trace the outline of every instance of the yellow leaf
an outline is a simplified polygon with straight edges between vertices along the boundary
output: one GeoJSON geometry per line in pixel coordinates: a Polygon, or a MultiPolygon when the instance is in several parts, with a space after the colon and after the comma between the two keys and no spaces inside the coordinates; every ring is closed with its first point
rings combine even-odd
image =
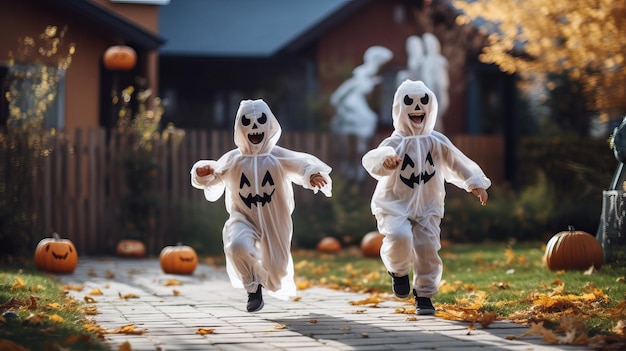
{"type": "Polygon", "coordinates": [[[17,283],[13,284],[10,290],[19,289],[20,289],[26,286],[24,282],[19,276],[15,276],[15,278],[17,281],[17,283]]]}
{"type": "Polygon", "coordinates": [[[82,291],[84,287],[83,285],[64,285],[62,288],[65,290],[82,291]]]}
{"type": "Polygon", "coordinates": [[[103,295],[102,291],[100,289],[96,288],[92,289],[89,293],[91,295],[103,295]]]}
{"type": "Polygon", "coordinates": [[[110,333],[113,334],[121,334],[134,335],[138,335],[142,334],[146,332],[146,330],[138,330],[134,324],[129,324],[123,326],[112,332],[110,333]]]}
{"type": "Polygon", "coordinates": [[[126,341],[118,346],[118,351],[132,351],[132,349],[130,343],[127,341],[126,341]]]}
{"type": "Polygon", "coordinates": [[[118,293],[118,296],[123,299],[127,299],[125,300],[132,298],[139,298],[139,296],[131,293],[124,294],[118,293]]]}
{"type": "Polygon", "coordinates": [[[300,296],[296,296],[291,300],[295,302],[301,301],[302,297],[300,296]]]}
{"type": "Polygon", "coordinates": [[[164,285],[167,286],[176,286],[181,285],[183,284],[179,281],[174,279],[169,279],[171,280],[166,281],[164,285]]]}
{"type": "Polygon", "coordinates": [[[91,297],[87,296],[85,296],[84,299],[86,303],[97,303],[97,301],[91,297]]]}
{"type": "Polygon", "coordinates": [[[99,312],[97,312],[97,307],[92,305],[90,306],[86,306],[83,308],[83,312],[87,315],[95,315],[99,312]]]}
{"type": "Polygon", "coordinates": [[[274,329],[280,330],[285,329],[287,329],[287,326],[282,324],[281,324],[274,326],[274,329]]]}
{"type": "Polygon", "coordinates": [[[61,323],[65,321],[62,317],[56,314],[54,314],[48,317],[48,318],[53,321],[56,322],[61,323]]]}
{"type": "Polygon", "coordinates": [[[622,283],[626,282],[626,277],[624,276],[620,276],[622,277],[618,277],[616,280],[616,282],[622,282],[622,283]]]}
{"type": "Polygon", "coordinates": [[[62,306],[59,303],[55,302],[54,303],[50,303],[45,306],[49,309],[58,309],[62,306]]]}
{"type": "Polygon", "coordinates": [[[213,334],[215,330],[216,329],[210,328],[211,329],[203,328],[199,328],[196,330],[196,334],[204,335],[209,334],[213,334]]]}

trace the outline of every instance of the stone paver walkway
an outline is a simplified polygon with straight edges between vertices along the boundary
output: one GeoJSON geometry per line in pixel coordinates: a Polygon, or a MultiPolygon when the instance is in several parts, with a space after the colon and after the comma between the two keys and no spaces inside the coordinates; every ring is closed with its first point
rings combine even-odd
{"type": "Polygon", "coordinates": [[[99,313],[93,317],[99,326],[110,331],[131,324],[145,333],[138,335],[106,334],[106,340],[112,350],[117,350],[122,343],[129,342],[133,350],[288,350],[293,351],[320,350],[459,350],[583,350],[579,347],[548,345],[538,337],[525,337],[520,340],[507,340],[507,335],[520,336],[526,331],[526,327],[502,321],[468,332],[468,323],[451,321],[429,316],[412,316],[393,312],[399,307],[411,307],[400,301],[388,301],[373,307],[349,304],[369,296],[321,288],[311,288],[299,292],[299,298],[287,301],[277,300],[265,294],[265,308],[256,314],[245,311],[247,296],[243,290],[232,288],[223,269],[200,264],[192,276],[163,274],[157,259],[81,258],[75,274],[60,276],[63,283],[84,285],[83,291],[70,291],[70,295],[83,302],[86,295],[94,299],[99,313]],[[103,295],[89,295],[90,290],[101,289],[103,295]],[[180,281],[181,285],[165,285],[170,280],[180,281]],[[199,328],[213,332],[203,335],[198,332],[199,328]],[[122,298],[128,294],[136,295],[131,298],[122,298]]]}

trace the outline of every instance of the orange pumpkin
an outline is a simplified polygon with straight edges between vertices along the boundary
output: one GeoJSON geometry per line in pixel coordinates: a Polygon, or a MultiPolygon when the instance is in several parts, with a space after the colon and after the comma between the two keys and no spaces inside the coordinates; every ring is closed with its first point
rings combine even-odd
{"type": "Polygon", "coordinates": [[[592,235],[583,231],[576,231],[573,226],[569,226],[569,230],[557,233],[548,241],[544,256],[544,260],[548,268],[553,271],[564,270],[585,270],[593,266],[598,269],[602,266],[604,258],[603,250],[598,240],[592,235]]]}
{"type": "Polygon", "coordinates": [[[116,45],[108,48],[105,52],[103,57],[103,61],[105,66],[108,70],[119,71],[128,70],[133,69],[135,65],[137,60],[137,56],[135,50],[129,46],[123,45],[116,45]]]}
{"type": "Polygon", "coordinates": [[[159,257],[161,268],[165,273],[174,274],[192,274],[198,265],[198,258],[195,250],[191,247],[179,243],[175,246],[167,246],[162,249],[159,257]]]}
{"type": "Polygon", "coordinates": [[[55,273],[73,273],[78,263],[78,257],[76,249],[72,241],[65,239],[61,239],[57,233],[53,233],[53,238],[43,238],[38,244],[35,250],[34,259],[36,267],[40,270],[55,273]]]}
{"type": "Polygon", "coordinates": [[[336,253],[340,251],[342,247],[342,246],[338,239],[337,239],[333,237],[325,237],[318,243],[317,248],[318,252],[332,253],[336,253]]]}
{"type": "Polygon", "coordinates": [[[130,257],[139,258],[144,257],[146,253],[146,249],[144,243],[138,240],[129,239],[119,240],[116,250],[117,255],[123,257],[130,257]]]}
{"type": "Polygon", "coordinates": [[[380,257],[380,250],[383,241],[384,235],[377,231],[373,231],[368,233],[362,238],[360,246],[361,252],[363,256],[368,257],[380,257]]]}

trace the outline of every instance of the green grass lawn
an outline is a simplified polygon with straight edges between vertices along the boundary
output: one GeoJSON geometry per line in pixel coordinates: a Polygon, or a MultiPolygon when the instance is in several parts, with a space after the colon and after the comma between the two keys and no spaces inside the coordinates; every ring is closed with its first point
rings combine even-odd
{"type": "MultiPolygon", "coordinates": [[[[444,248],[439,252],[445,265],[440,292],[432,300],[439,309],[454,308],[469,308],[479,302],[477,310],[482,313],[495,312],[498,318],[508,318],[520,323],[543,322],[546,327],[557,328],[561,317],[565,315],[574,316],[584,322],[589,335],[614,335],[613,329],[618,321],[626,319],[626,280],[626,267],[613,267],[606,265],[594,272],[570,271],[552,272],[545,267],[542,260],[544,249],[541,243],[533,244],[517,244],[511,247],[503,244],[460,245],[444,248]]],[[[390,292],[390,278],[387,274],[380,258],[362,258],[357,249],[352,249],[337,255],[294,252],[297,282],[300,288],[315,285],[323,285],[333,288],[367,292],[390,292]]]]}
{"type": "Polygon", "coordinates": [[[67,299],[61,285],[51,276],[28,266],[20,268],[12,265],[0,267],[0,350],[22,350],[19,346],[29,350],[106,350],[103,344],[99,342],[94,334],[85,329],[85,312],[76,301],[67,299]],[[6,340],[18,344],[9,346],[6,340]]]}

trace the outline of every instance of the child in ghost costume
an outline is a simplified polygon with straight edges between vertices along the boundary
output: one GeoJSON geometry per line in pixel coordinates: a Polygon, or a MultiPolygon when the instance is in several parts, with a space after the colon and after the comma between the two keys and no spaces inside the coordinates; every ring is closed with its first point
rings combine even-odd
{"type": "Polygon", "coordinates": [[[237,148],[230,151],[217,160],[200,160],[193,165],[191,172],[191,183],[193,187],[203,190],[207,201],[216,201],[225,192],[225,204],[229,217],[223,228],[223,240],[227,271],[233,287],[244,288],[248,293],[247,311],[258,312],[264,305],[261,287],[265,287],[271,295],[284,300],[296,294],[293,262],[291,254],[292,224],[291,215],[295,205],[292,182],[314,191],[321,190],[327,197],[331,196],[332,184],[330,176],[331,168],[317,158],[309,154],[289,150],[276,145],[281,135],[280,124],[266,103],[260,100],[242,100],[235,118],[234,141],[237,148]]]}
{"type": "Polygon", "coordinates": [[[421,81],[405,80],[398,88],[394,96],[392,111],[394,131],[376,148],[366,153],[362,159],[363,166],[378,182],[371,201],[371,209],[376,219],[379,232],[385,235],[380,252],[381,258],[392,279],[392,288],[395,295],[402,298],[410,296],[411,288],[408,275],[413,268],[413,294],[416,299],[416,314],[434,314],[435,310],[430,298],[438,292],[443,267],[438,252],[440,248],[440,223],[444,213],[445,180],[477,196],[482,205],[486,204],[488,196],[486,190],[491,184],[479,166],[460,151],[442,134],[433,130],[437,116],[437,99],[431,90],[421,81]]]}

